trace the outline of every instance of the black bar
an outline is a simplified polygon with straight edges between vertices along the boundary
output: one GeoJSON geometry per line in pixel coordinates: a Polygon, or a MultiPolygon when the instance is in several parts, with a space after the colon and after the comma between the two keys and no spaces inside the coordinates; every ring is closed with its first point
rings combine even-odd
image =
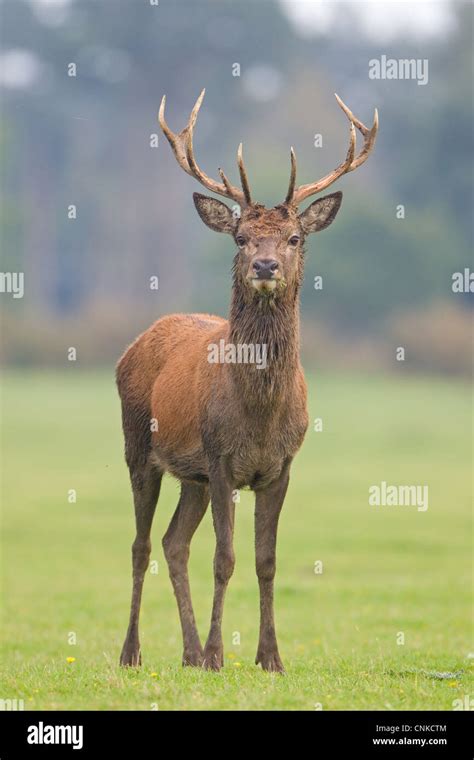
{"type": "Polygon", "coordinates": [[[455,758],[461,760],[473,757],[473,718],[469,711],[429,712],[235,712],[108,712],[68,711],[60,712],[12,712],[0,712],[0,760],[13,760],[24,757],[93,757],[101,749],[122,754],[129,753],[133,757],[142,752],[174,754],[189,748],[192,753],[204,749],[219,758],[230,750],[248,753],[260,745],[268,752],[274,746],[298,756],[307,755],[308,759],[337,757],[342,753],[351,758],[355,752],[362,757],[391,757],[404,756],[418,758],[455,758]],[[50,738],[71,743],[46,744],[50,738]],[[43,743],[29,743],[43,739],[43,743]]]}

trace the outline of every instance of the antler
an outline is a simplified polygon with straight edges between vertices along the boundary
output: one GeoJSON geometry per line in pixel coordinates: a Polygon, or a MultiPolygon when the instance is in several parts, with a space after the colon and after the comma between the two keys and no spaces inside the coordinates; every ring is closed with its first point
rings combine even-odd
{"type": "Polygon", "coordinates": [[[238,147],[237,160],[242,188],[241,190],[230,183],[222,169],[218,168],[222,183],[217,182],[206,175],[199,167],[194,157],[193,140],[193,130],[205,93],[203,88],[192,110],[187,126],[178,134],[173,133],[168,126],[164,118],[166,96],[163,96],[160,107],[158,119],[161,127],[170,144],[178,163],[185,172],[196,179],[210,191],[233,200],[243,207],[252,204],[250,190],[242,154],[242,143],[238,147]]]}
{"type": "Polygon", "coordinates": [[[291,172],[288,192],[285,200],[286,204],[298,205],[308,197],[327,188],[343,175],[356,169],[366,161],[374,146],[378,129],[378,112],[375,108],[373,125],[369,130],[350,110],[339,97],[335,94],[337,102],[348,118],[350,122],[349,148],[345,160],[334,170],[318,181],[295,188],[296,174],[296,158],[292,147],[291,152],[291,172]],[[364,145],[360,152],[355,157],[356,139],[355,126],[360,131],[364,138],[364,145]]]}

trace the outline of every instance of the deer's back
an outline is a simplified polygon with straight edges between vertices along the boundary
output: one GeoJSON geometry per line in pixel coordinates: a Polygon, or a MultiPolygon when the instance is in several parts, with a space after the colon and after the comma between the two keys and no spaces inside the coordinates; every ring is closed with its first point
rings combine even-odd
{"type": "MultiPolygon", "coordinates": [[[[210,335],[217,330],[225,330],[228,322],[220,317],[206,314],[177,314],[164,317],[158,320],[131,344],[120,359],[117,366],[117,383],[122,402],[141,405],[145,403],[149,406],[155,381],[171,359],[175,367],[175,372],[179,373],[179,358],[198,352],[202,341],[208,342],[210,335]]],[[[175,381],[179,382],[178,376],[175,381]]]]}

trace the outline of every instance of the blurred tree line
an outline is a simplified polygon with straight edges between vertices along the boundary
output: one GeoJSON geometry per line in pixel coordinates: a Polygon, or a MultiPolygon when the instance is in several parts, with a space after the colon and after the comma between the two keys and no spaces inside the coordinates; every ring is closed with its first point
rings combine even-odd
{"type": "Polygon", "coordinates": [[[347,153],[348,125],[333,96],[335,90],[364,122],[371,123],[374,105],[380,110],[380,131],[375,153],[363,168],[339,181],[345,196],[341,213],[329,232],[309,240],[302,302],[306,355],[321,362],[392,365],[393,348],[402,337],[410,348],[414,367],[447,371],[469,371],[469,294],[452,293],[452,274],[469,266],[472,240],[472,184],[471,5],[458,3],[456,30],[445,37],[376,44],[355,31],[349,7],[342,11],[338,34],[300,38],[277,0],[162,0],[155,6],[147,0],[76,0],[44,6],[27,0],[5,0],[0,4],[3,65],[1,156],[2,213],[1,270],[25,272],[25,298],[16,300],[2,293],[4,359],[24,364],[64,362],[66,347],[74,344],[83,363],[113,361],[129,341],[163,313],[182,310],[228,312],[233,242],[204,228],[193,208],[192,193],[200,186],[178,168],[166,140],[159,133],[158,148],[150,144],[159,132],[156,116],[162,94],[167,93],[167,120],[174,132],[181,130],[203,85],[207,91],[195,131],[195,147],[200,165],[214,177],[220,165],[236,180],[235,148],[242,139],[254,197],[270,206],[283,199],[289,178],[289,145],[296,146],[299,183],[309,182],[335,167],[347,153]],[[429,82],[370,80],[367,61],[381,57],[429,59],[429,82]],[[317,274],[323,277],[323,290],[312,287],[317,274]],[[159,276],[159,291],[149,288],[152,276],[159,276]],[[77,219],[67,217],[70,205],[77,207],[77,219]],[[322,134],[322,147],[315,147],[315,134],[322,134]],[[76,65],[76,76],[67,75],[70,63],[76,65]],[[398,206],[404,206],[405,218],[397,218],[398,206]]]}

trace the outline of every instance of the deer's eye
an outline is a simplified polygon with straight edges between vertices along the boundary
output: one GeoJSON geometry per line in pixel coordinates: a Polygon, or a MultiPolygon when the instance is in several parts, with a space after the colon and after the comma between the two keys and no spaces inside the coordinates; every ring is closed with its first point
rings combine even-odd
{"type": "Polygon", "coordinates": [[[239,234],[236,238],[237,245],[240,247],[242,247],[245,245],[246,241],[244,237],[240,235],[239,234]]]}
{"type": "Polygon", "coordinates": [[[288,241],[290,246],[295,247],[297,246],[300,240],[300,238],[298,235],[294,235],[288,241]]]}

